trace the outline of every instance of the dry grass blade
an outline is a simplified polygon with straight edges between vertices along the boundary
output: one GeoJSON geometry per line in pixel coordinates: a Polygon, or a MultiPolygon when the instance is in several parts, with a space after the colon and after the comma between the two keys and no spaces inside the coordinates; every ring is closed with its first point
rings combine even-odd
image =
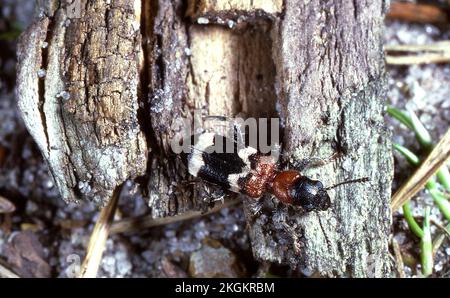
{"type": "Polygon", "coordinates": [[[87,253],[85,258],[82,264],[80,272],[79,277],[90,278],[95,278],[97,274],[105,247],[106,241],[108,237],[111,224],[113,220],[119,198],[121,192],[122,186],[118,186],[115,190],[111,199],[105,207],[101,211],[98,219],[95,225],[88,244],[87,253]]]}
{"type": "Polygon", "coordinates": [[[386,63],[393,65],[411,65],[416,64],[437,63],[441,63],[450,62],[450,41],[441,41],[435,43],[420,45],[388,45],[384,47],[386,54],[386,63]]]}
{"type": "Polygon", "coordinates": [[[0,263],[0,278],[20,278],[20,276],[19,276],[12,271],[6,267],[4,266],[0,263]]]}
{"type": "Polygon", "coordinates": [[[441,230],[435,237],[433,240],[433,247],[432,251],[433,257],[439,249],[446,237],[449,237],[448,233],[448,229],[450,229],[450,223],[446,228],[442,229],[441,230]]]}
{"type": "Polygon", "coordinates": [[[213,208],[204,213],[200,211],[193,211],[187,212],[177,216],[161,218],[152,218],[149,216],[134,218],[124,219],[113,223],[110,230],[110,234],[129,232],[134,232],[153,227],[191,219],[203,216],[220,211],[221,209],[233,206],[242,201],[237,199],[235,200],[228,201],[223,204],[217,205],[213,208]]]}
{"type": "Polygon", "coordinates": [[[394,252],[395,258],[396,268],[400,278],[405,278],[406,275],[405,275],[403,258],[402,258],[400,246],[395,238],[392,238],[392,247],[394,252]]]}
{"type": "Polygon", "coordinates": [[[399,208],[412,197],[423,188],[426,183],[439,169],[448,160],[450,153],[450,128],[421,165],[402,187],[392,196],[391,205],[392,211],[395,211],[399,208]]]}

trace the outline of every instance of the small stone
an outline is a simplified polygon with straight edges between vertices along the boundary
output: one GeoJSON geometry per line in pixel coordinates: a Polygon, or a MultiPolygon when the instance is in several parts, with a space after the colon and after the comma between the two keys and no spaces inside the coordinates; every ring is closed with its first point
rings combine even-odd
{"type": "Polygon", "coordinates": [[[207,24],[209,23],[209,19],[208,19],[204,17],[201,17],[197,19],[197,23],[200,24],[207,24]]]}
{"type": "Polygon", "coordinates": [[[206,238],[202,246],[198,251],[191,254],[189,268],[189,273],[191,277],[200,278],[212,278],[216,277],[229,278],[244,277],[244,272],[234,253],[225,247],[218,241],[206,238]]]}
{"type": "Polygon", "coordinates": [[[131,273],[132,267],[132,265],[128,259],[127,253],[124,251],[117,251],[115,254],[117,271],[120,276],[124,276],[131,273]]]}
{"type": "Polygon", "coordinates": [[[44,184],[44,186],[48,189],[49,189],[53,188],[54,184],[52,180],[51,179],[47,179],[44,184]]]}
{"type": "Polygon", "coordinates": [[[84,186],[85,182],[83,181],[79,181],[78,183],[78,187],[80,190],[84,188],[84,186]]]}
{"type": "Polygon", "coordinates": [[[60,92],[58,95],[57,93],[57,97],[61,98],[66,101],[70,99],[70,93],[66,91],[64,91],[60,92]]]}
{"type": "Polygon", "coordinates": [[[173,278],[188,278],[187,273],[178,266],[170,261],[167,257],[166,257],[162,259],[161,264],[161,268],[163,273],[166,277],[173,278]]]}
{"type": "Polygon", "coordinates": [[[17,209],[16,208],[14,204],[5,198],[4,198],[0,196],[0,214],[12,213],[13,212],[17,209]]]}
{"type": "Polygon", "coordinates": [[[443,268],[443,264],[439,262],[440,263],[435,264],[434,268],[436,272],[437,271],[441,271],[443,268]]]}
{"type": "Polygon", "coordinates": [[[31,214],[36,212],[38,209],[38,205],[34,202],[30,200],[27,200],[26,206],[25,209],[27,214],[31,214]]]}
{"type": "Polygon", "coordinates": [[[406,234],[401,232],[397,234],[394,237],[396,241],[397,241],[399,245],[401,245],[405,243],[406,243],[407,239],[406,235],[404,235],[406,234]]]}
{"type": "Polygon", "coordinates": [[[114,275],[116,272],[116,259],[113,257],[115,256],[107,255],[109,256],[105,256],[102,261],[102,268],[108,275],[109,276],[114,276],[114,275]]]}
{"type": "Polygon", "coordinates": [[[173,230],[166,230],[165,233],[165,237],[170,238],[174,238],[176,236],[176,232],[173,230]]]}
{"type": "Polygon", "coordinates": [[[310,269],[312,268],[306,267],[301,267],[300,269],[301,273],[307,277],[309,277],[313,275],[314,271],[312,270],[310,269]]]}
{"type": "Polygon", "coordinates": [[[34,277],[38,277],[42,278],[51,276],[51,267],[45,260],[45,251],[37,236],[32,231],[28,230],[27,231],[19,232],[12,238],[5,248],[5,253],[7,261],[12,267],[13,270],[23,277],[29,278],[34,277]]]}
{"type": "Polygon", "coordinates": [[[46,75],[46,70],[42,69],[39,69],[37,73],[38,77],[40,78],[44,78],[46,75]]]}

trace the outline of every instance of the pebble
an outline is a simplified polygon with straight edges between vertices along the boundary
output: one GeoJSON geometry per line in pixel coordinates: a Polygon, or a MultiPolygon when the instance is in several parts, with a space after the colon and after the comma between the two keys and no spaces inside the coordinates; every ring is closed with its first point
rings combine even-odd
{"type": "Polygon", "coordinates": [[[185,48],[184,51],[186,55],[187,56],[191,56],[192,54],[192,52],[190,48],[185,48]]]}
{"type": "Polygon", "coordinates": [[[244,273],[234,253],[222,245],[217,241],[208,239],[199,250],[191,254],[189,266],[189,273],[191,277],[198,278],[214,278],[218,277],[227,278],[232,278],[243,277],[244,273]]]}
{"type": "Polygon", "coordinates": [[[197,19],[197,23],[200,24],[207,24],[209,23],[209,19],[208,19],[204,17],[200,17],[197,19]]]}
{"type": "Polygon", "coordinates": [[[38,77],[40,78],[44,78],[46,75],[46,70],[44,69],[39,69],[37,73],[38,77]]]}

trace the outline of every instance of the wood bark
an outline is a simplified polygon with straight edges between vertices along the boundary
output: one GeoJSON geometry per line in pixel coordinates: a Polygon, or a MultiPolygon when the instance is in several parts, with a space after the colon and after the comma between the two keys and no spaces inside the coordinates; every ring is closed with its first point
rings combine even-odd
{"type": "Polygon", "coordinates": [[[305,172],[311,177],[321,179],[326,186],[351,178],[370,177],[368,184],[350,184],[330,190],[333,206],[329,211],[305,214],[301,209],[283,206],[266,196],[261,214],[252,215],[249,201],[243,197],[254,256],[260,260],[287,264],[307,274],[317,272],[325,276],[388,276],[391,271],[388,248],[388,238],[391,221],[389,204],[392,173],[392,161],[389,141],[384,129],[383,112],[385,85],[382,39],[383,19],[387,8],[384,1],[253,1],[251,6],[245,1],[174,0],[128,1],[83,1],[79,18],[69,18],[64,1],[48,0],[41,3],[44,13],[22,36],[19,51],[18,88],[19,106],[29,129],[47,160],[64,200],[93,199],[106,202],[115,188],[127,179],[133,179],[144,185],[153,217],[164,217],[203,207],[202,183],[188,184],[185,170],[170,148],[170,140],[182,130],[184,118],[194,122],[193,110],[198,109],[205,115],[260,117],[280,117],[282,126],[283,158],[297,160],[312,156],[324,158],[340,151],[341,157],[328,165],[305,172]],[[38,78],[39,69],[46,69],[46,78],[38,78]]]}

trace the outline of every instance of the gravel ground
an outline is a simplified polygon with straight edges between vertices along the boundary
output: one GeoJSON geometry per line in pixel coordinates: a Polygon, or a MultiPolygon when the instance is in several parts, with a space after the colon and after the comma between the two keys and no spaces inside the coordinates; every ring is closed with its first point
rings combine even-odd
{"type": "MultiPolygon", "coordinates": [[[[0,154],[0,195],[12,201],[18,209],[11,215],[0,215],[0,258],[14,264],[22,248],[13,239],[30,239],[28,247],[35,251],[34,264],[41,265],[26,271],[23,275],[35,276],[39,274],[58,277],[72,277],[84,256],[92,228],[98,214],[97,209],[93,204],[67,205],[59,199],[59,195],[49,174],[48,169],[32,139],[26,131],[16,109],[14,91],[15,69],[15,41],[1,39],[0,70],[0,144],[5,156],[3,162],[0,154]]],[[[200,251],[202,247],[216,247],[218,240],[229,254],[228,261],[234,256],[238,265],[246,269],[234,271],[230,274],[250,276],[255,274],[258,264],[253,261],[243,211],[238,207],[223,209],[219,212],[193,220],[171,224],[128,235],[118,234],[109,238],[99,274],[102,277],[142,277],[181,276],[195,269],[189,268],[189,258],[193,252],[200,251]]],[[[388,67],[389,77],[388,101],[394,106],[414,110],[436,140],[448,129],[450,120],[450,66],[446,64],[403,67],[388,67]]],[[[450,32],[445,32],[431,25],[414,25],[395,22],[388,22],[384,41],[388,44],[428,43],[437,40],[448,39],[450,32]]],[[[15,28],[24,29],[35,12],[34,1],[0,0],[0,32],[14,32],[15,28]]],[[[119,205],[119,218],[142,216],[148,212],[144,199],[136,191],[136,187],[130,183],[125,189],[119,205]]],[[[401,246],[406,260],[408,256],[418,259],[418,241],[412,236],[400,214],[395,214],[393,235],[401,246]]],[[[386,116],[387,122],[393,133],[394,141],[413,150],[419,149],[413,134],[393,120],[386,116]]],[[[449,276],[450,248],[447,241],[436,255],[435,276],[449,276]]],[[[400,156],[396,155],[396,188],[413,171],[400,156]]],[[[413,202],[415,215],[421,216],[426,205],[432,206],[432,199],[423,191],[413,202]]],[[[404,261],[410,266],[404,266],[407,276],[417,275],[420,270],[419,265],[404,261]]],[[[433,207],[433,220],[443,222],[437,208],[433,207]]],[[[296,275],[281,268],[281,274],[296,275]]],[[[216,251],[223,253],[222,247],[216,251]]]]}
{"type": "MultiPolygon", "coordinates": [[[[398,66],[387,67],[389,77],[388,84],[388,100],[389,104],[402,110],[409,109],[413,111],[429,131],[433,139],[437,142],[445,133],[450,125],[450,64],[430,64],[428,65],[398,66]]],[[[395,21],[386,22],[385,44],[389,45],[406,44],[426,44],[441,40],[449,40],[450,31],[441,29],[431,25],[409,24],[395,21]]],[[[394,236],[406,253],[418,257],[418,240],[412,236],[400,210],[394,217],[394,236]]],[[[393,135],[393,141],[408,148],[416,153],[420,154],[420,147],[415,138],[414,133],[406,128],[397,121],[386,115],[386,122],[393,135]]],[[[419,217],[423,216],[426,206],[432,206],[431,219],[444,225],[444,220],[439,210],[433,203],[432,197],[422,190],[412,201],[413,215],[419,217]]],[[[447,241],[435,256],[435,276],[450,276],[450,248],[447,241]]],[[[414,171],[401,155],[395,152],[395,171],[394,190],[400,186],[414,171]]],[[[420,265],[412,265],[404,268],[408,276],[418,275],[420,271],[420,265]]],[[[436,232],[436,227],[432,225],[432,231],[436,232]]]]}

